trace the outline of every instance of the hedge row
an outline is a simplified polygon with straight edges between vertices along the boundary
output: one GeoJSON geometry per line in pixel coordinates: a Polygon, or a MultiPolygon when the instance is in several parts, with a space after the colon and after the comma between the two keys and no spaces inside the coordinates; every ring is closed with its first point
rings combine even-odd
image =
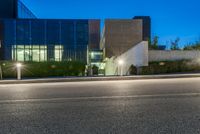
{"type": "MultiPolygon", "coordinates": [[[[22,76],[25,77],[48,77],[63,76],[61,77],[68,76],[83,76],[85,72],[85,64],[80,62],[40,62],[42,63],[36,62],[23,62],[22,65],[23,65],[22,70],[22,76]]],[[[5,61],[7,62],[1,62],[2,70],[4,79],[5,78],[11,78],[16,77],[16,63],[14,62],[9,62],[5,61]]]]}
{"type": "Polygon", "coordinates": [[[178,73],[185,72],[183,73],[196,72],[200,72],[200,63],[197,61],[189,61],[183,60],[185,61],[171,61],[155,62],[150,62],[148,67],[142,67],[141,72],[139,72],[143,75],[156,74],[165,74],[174,73],[178,73]]]}

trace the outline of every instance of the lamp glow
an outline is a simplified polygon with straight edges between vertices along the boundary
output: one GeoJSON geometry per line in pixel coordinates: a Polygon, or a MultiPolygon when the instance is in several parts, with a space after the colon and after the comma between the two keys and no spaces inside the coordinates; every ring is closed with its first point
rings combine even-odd
{"type": "Polygon", "coordinates": [[[123,60],[119,60],[118,63],[119,65],[123,65],[124,61],[123,60]]]}
{"type": "Polygon", "coordinates": [[[22,64],[21,63],[17,63],[16,66],[17,68],[21,68],[22,66],[22,64]]]}

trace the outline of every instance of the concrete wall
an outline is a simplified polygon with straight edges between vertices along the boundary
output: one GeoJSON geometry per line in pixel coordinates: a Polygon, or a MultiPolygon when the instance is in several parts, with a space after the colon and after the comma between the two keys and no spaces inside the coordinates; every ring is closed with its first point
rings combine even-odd
{"type": "Polygon", "coordinates": [[[117,75],[121,74],[121,65],[120,67],[118,63],[120,59],[121,60],[124,62],[122,66],[123,75],[125,75],[129,74],[129,69],[131,65],[138,66],[138,67],[143,66],[148,66],[148,43],[147,41],[143,41],[130,49],[126,52],[119,56],[115,58],[113,57],[107,60],[106,65],[106,75],[117,75]]]}
{"type": "Polygon", "coordinates": [[[172,51],[156,50],[149,50],[149,62],[156,61],[162,61],[173,60],[171,61],[176,60],[190,60],[199,59],[200,57],[200,51],[192,50],[194,51],[190,50],[192,51],[178,50],[172,51]]]}
{"type": "Polygon", "coordinates": [[[111,57],[113,58],[108,58],[106,59],[105,70],[105,75],[108,75],[106,76],[111,75],[117,75],[118,74],[117,70],[118,72],[117,67],[117,65],[115,64],[117,64],[115,60],[117,58],[115,57],[111,57]]]}

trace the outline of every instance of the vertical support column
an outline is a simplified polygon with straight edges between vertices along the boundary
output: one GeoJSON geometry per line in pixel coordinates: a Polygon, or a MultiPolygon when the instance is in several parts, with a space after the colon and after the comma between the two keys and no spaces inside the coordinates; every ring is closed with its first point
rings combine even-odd
{"type": "Polygon", "coordinates": [[[17,80],[21,80],[21,72],[22,64],[21,63],[17,63],[16,65],[17,73],[17,80]]]}
{"type": "MultiPolygon", "coordinates": [[[[31,20],[29,20],[29,45],[32,46],[32,27],[31,29],[32,25],[31,20]]],[[[31,51],[29,46],[29,48],[29,53],[32,52],[32,48],[31,51]]],[[[31,60],[31,61],[33,60],[31,59],[30,59],[30,55],[29,58],[29,62],[31,60]]],[[[23,53],[25,54],[25,52],[23,53]]],[[[40,55],[40,53],[38,54],[40,55]]],[[[24,56],[25,59],[25,55],[24,56]]],[[[39,57],[40,57],[41,56],[39,56],[39,57]]],[[[40,62],[40,59],[39,60],[40,62]]],[[[24,59],[24,61],[25,61],[25,60],[24,59]]]]}
{"type": "Polygon", "coordinates": [[[19,67],[17,67],[17,79],[20,80],[21,80],[21,68],[19,67]]]}
{"type": "Polygon", "coordinates": [[[46,51],[45,60],[48,60],[48,52],[47,39],[47,34],[46,29],[47,25],[46,27],[47,23],[45,19],[44,22],[44,45],[46,46],[45,51],[46,51]]]}
{"type": "Polygon", "coordinates": [[[77,30],[77,25],[76,27],[77,23],[78,22],[74,21],[74,57],[75,59],[73,60],[76,60],[76,56],[77,44],[77,32],[76,34],[77,30]]]}
{"type": "Polygon", "coordinates": [[[17,42],[16,38],[17,34],[17,24],[15,19],[14,22],[14,44],[12,45],[16,46],[12,48],[14,48],[14,52],[15,54],[14,59],[11,60],[17,61],[18,60],[17,47],[17,42]]]}
{"type": "Polygon", "coordinates": [[[45,29],[44,34],[45,34],[44,37],[45,37],[44,40],[44,44],[47,45],[47,31],[46,33],[47,25],[47,21],[45,19],[44,24],[44,31],[45,29]]]}
{"type": "Polygon", "coordinates": [[[62,52],[62,46],[63,48],[62,41],[62,23],[63,22],[59,21],[59,61],[62,61],[62,56],[61,58],[62,54],[61,55],[62,52]]]}

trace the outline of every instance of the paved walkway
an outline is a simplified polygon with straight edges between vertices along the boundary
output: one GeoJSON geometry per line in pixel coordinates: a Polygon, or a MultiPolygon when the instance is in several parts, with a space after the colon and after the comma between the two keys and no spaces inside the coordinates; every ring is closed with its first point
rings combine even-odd
{"type": "Polygon", "coordinates": [[[89,81],[102,81],[123,80],[132,80],[149,79],[159,79],[176,78],[185,78],[200,77],[200,73],[196,74],[177,74],[159,75],[148,75],[130,76],[116,76],[98,77],[76,77],[58,78],[48,78],[32,79],[14,80],[0,80],[0,84],[15,84],[32,83],[43,83],[60,82],[72,82],[89,81]]]}

